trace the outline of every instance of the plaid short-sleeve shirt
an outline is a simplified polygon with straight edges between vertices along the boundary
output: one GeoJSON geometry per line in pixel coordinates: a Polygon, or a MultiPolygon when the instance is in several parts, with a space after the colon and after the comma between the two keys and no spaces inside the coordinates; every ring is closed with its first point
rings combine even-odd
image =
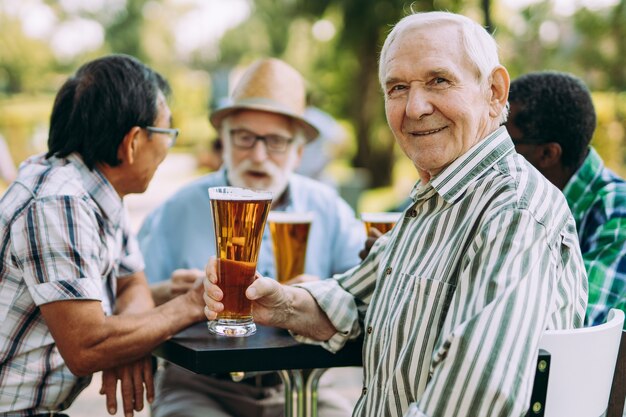
{"type": "Polygon", "coordinates": [[[112,314],[115,300],[116,279],[143,270],[143,260],[130,228],[122,200],[104,176],[97,170],[89,170],[78,155],[74,154],[62,159],[36,156],[23,163],[17,179],[0,199],[0,416],[22,416],[66,409],[78,393],[87,385],[89,378],[77,378],[66,366],[42,317],[38,305],[62,300],[101,300],[105,314],[112,314]]]}

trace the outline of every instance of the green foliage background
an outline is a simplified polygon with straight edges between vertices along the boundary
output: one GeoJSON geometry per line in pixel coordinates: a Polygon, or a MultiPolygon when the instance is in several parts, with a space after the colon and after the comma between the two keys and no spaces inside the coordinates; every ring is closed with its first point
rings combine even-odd
{"type": "Polygon", "coordinates": [[[411,0],[249,0],[250,15],[237,26],[227,31],[216,45],[205,45],[184,58],[177,54],[174,23],[177,18],[193,11],[193,3],[173,0],[126,0],[124,7],[114,10],[67,12],[56,1],[47,1],[60,22],[78,17],[98,22],[104,29],[104,43],[97,49],[64,59],[56,57],[49,42],[30,38],[24,34],[18,17],[8,12],[14,0],[0,0],[0,133],[7,139],[16,162],[45,148],[47,122],[55,93],[67,76],[86,60],[111,52],[127,53],[137,56],[164,74],[172,82],[174,93],[173,109],[175,124],[183,130],[176,151],[198,151],[206,148],[215,134],[207,120],[208,113],[226,89],[223,82],[231,70],[240,68],[261,57],[272,56],[283,58],[303,73],[308,80],[311,102],[338,118],[350,133],[350,141],[342,150],[341,158],[334,165],[336,174],[357,168],[369,174],[371,188],[384,187],[393,198],[404,195],[416,177],[414,170],[399,153],[385,122],[383,103],[377,79],[377,59],[382,42],[393,24],[412,10],[449,10],[463,13],[489,26],[501,47],[501,59],[513,78],[528,71],[551,69],[571,72],[585,80],[592,90],[598,114],[598,127],[593,143],[612,169],[625,177],[626,84],[626,0],[616,0],[612,6],[590,9],[578,0],[580,7],[571,15],[556,14],[553,0],[539,0],[521,9],[513,9],[501,0],[411,0]],[[322,19],[333,24],[337,34],[324,42],[312,36],[312,27],[322,19]],[[559,36],[550,38],[544,32],[557,28],[559,36]]]}

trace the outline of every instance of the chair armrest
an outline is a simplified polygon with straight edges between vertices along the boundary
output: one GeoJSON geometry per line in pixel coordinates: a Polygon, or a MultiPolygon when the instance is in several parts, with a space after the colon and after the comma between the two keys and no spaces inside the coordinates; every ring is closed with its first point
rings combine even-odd
{"type": "Polygon", "coordinates": [[[545,412],[545,407],[549,375],[551,357],[549,352],[543,349],[539,349],[536,370],[529,409],[525,417],[543,417],[545,412]]]}

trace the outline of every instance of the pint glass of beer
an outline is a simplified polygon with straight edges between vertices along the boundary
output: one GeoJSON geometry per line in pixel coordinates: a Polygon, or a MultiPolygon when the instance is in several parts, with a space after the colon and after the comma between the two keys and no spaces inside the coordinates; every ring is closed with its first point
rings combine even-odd
{"type": "Polygon", "coordinates": [[[389,231],[399,220],[402,213],[398,212],[369,212],[365,213],[361,213],[361,218],[365,225],[367,235],[369,235],[370,228],[374,227],[379,230],[383,234],[389,231]]]}
{"type": "Polygon", "coordinates": [[[313,213],[281,212],[270,212],[268,220],[272,238],[274,254],[276,266],[277,280],[282,283],[287,281],[296,276],[304,273],[307,244],[309,231],[313,218],[313,213]]]}
{"type": "Polygon", "coordinates": [[[256,191],[234,187],[213,187],[208,190],[209,194],[216,240],[218,284],[224,295],[222,301],[224,308],[215,321],[210,321],[208,325],[211,332],[217,334],[236,337],[248,336],[256,333],[256,327],[253,321],[251,301],[246,298],[245,291],[254,280],[259,251],[266,221],[272,199],[272,193],[256,191]]]}

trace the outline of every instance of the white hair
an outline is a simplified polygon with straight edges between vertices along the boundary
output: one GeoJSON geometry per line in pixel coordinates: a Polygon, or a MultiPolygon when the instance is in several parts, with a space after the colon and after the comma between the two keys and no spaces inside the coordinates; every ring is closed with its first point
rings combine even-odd
{"type": "MultiPolygon", "coordinates": [[[[477,72],[478,82],[485,83],[494,69],[500,65],[498,54],[498,46],[491,34],[483,27],[471,19],[465,16],[448,12],[435,11],[416,13],[406,16],[397,23],[387,37],[382,48],[379,61],[379,80],[383,89],[385,88],[386,66],[388,59],[388,52],[391,46],[401,33],[411,29],[422,28],[432,26],[441,26],[447,24],[455,24],[460,30],[461,43],[469,60],[477,72]]],[[[501,122],[506,121],[508,112],[506,107],[501,114],[501,122]]]]}

